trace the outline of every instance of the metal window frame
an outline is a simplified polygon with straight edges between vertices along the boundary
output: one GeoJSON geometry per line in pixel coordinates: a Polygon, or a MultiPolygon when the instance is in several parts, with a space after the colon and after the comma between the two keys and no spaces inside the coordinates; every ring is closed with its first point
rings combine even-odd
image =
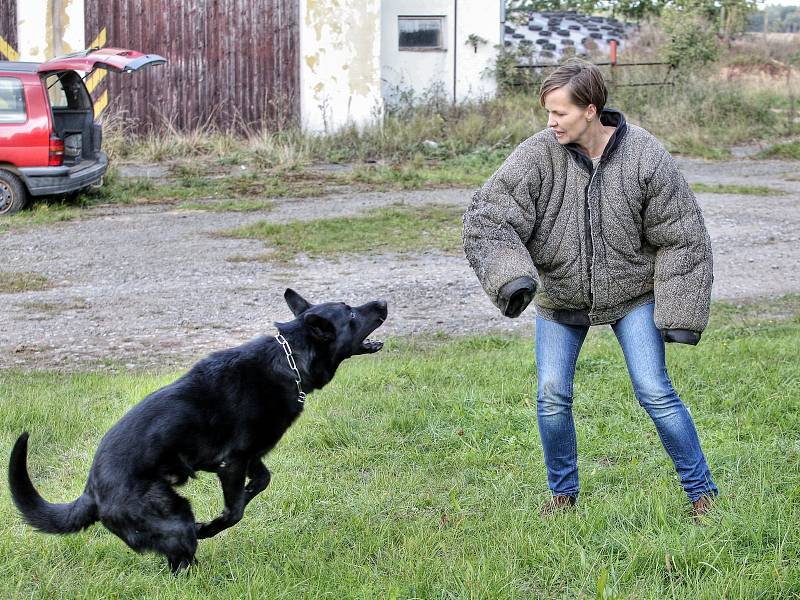
{"type": "MultiPolygon", "coordinates": [[[[22,104],[22,112],[21,114],[23,118],[20,120],[12,120],[6,121],[0,120],[0,126],[5,125],[20,125],[26,123],[29,117],[27,110],[27,100],[25,96],[25,86],[23,80],[17,77],[3,75],[0,76],[0,80],[8,80],[12,82],[16,82],[19,86],[19,91],[21,92],[22,104]]],[[[17,113],[9,113],[13,115],[17,113]]]]}
{"type": "Polygon", "coordinates": [[[447,51],[447,46],[446,23],[447,15],[436,14],[438,15],[397,15],[398,33],[398,51],[447,51]],[[400,22],[404,20],[437,20],[440,22],[439,37],[439,46],[403,46],[400,42],[400,22]]]}

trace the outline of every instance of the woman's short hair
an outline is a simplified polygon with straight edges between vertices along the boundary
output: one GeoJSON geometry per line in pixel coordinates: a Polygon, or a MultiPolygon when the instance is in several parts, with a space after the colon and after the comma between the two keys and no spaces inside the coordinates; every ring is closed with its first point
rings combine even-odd
{"type": "Polygon", "coordinates": [[[546,77],[541,86],[539,95],[540,103],[544,107],[544,99],[546,94],[555,89],[565,87],[569,90],[572,101],[579,107],[584,108],[592,104],[596,107],[598,113],[602,111],[607,100],[608,92],[603,76],[599,68],[592,63],[579,59],[570,59],[546,77]]]}

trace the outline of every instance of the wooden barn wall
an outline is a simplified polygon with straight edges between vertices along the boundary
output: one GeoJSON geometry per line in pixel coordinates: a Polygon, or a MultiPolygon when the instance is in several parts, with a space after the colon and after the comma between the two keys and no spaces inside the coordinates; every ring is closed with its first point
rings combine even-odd
{"type": "MultiPolygon", "coordinates": [[[[0,0],[0,37],[14,50],[18,50],[17,27],[17,0],[0,0]]],[[[7,60],[14,57],[7,57],[4,52],[0,52],[0,60],[7,60]]],[[[0,41],[0,45],[2,45],[3,41],[0,41]]]]}
{"type": "Polygon", "coordinates": [[[281,128],[299,120],[299,0],[85,0],[85,24],[87,45],[106,29],[106,46],[126,48],[162,55],[168,64],[147,68],[131,75],[111,73],[93,93],[96,98],[107,88],[110,111],[132,119],[137,130],[162,129],[167,124],[181,131],[212,125],[222,130],[267,127],[271,129],[281,128]]]}

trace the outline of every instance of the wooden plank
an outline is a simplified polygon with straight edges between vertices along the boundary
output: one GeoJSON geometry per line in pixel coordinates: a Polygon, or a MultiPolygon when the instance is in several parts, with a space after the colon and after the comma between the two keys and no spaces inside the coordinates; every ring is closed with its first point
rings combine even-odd
{"type": "Polygon", "coordinates": [[[19,56],[18,52],[17,21],[17,0],[0,0],[0,60],[18,60],[19,56]]]}
{"type": "Polygon", "coordinates": [[[163,129],[167,124],[183,131],[209,125],[221,130],[251,130],[265,127],[269,129],[297,123],[299,118],[299,0],[86,0],[86,38],[93,39],[103,27],[107,28],[108,46],[129,48],[162,55],[169,63],[129,76],[114,73],[105,79],[113,111],[123,112],[136,130],[163,129]]]}

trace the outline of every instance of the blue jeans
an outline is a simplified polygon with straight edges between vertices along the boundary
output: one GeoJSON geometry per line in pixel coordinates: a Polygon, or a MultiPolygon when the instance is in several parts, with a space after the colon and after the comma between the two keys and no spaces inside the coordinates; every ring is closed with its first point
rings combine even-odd
{"type": "MultiPolygon", "coordinates": [[[[662,443],[673,462],[684,490],[692,501],[703,495],[717,495],[717,490],[706,462],[694,424],[687,409],[673,388],[666,369],[664,343],[653,319],[654,305],[650,303],[636,308],[612,326],[622,348],[637,399],[652,419],[662,443]]],[[[537,400],[537,419],[544,452],[549,487],[554,495],[577,496],[579,491],[576,436],[572,414],[573,382],[577,358],[589,326],[571,326],[536,317],[536,359],[538,379],[537,400]]]]}

